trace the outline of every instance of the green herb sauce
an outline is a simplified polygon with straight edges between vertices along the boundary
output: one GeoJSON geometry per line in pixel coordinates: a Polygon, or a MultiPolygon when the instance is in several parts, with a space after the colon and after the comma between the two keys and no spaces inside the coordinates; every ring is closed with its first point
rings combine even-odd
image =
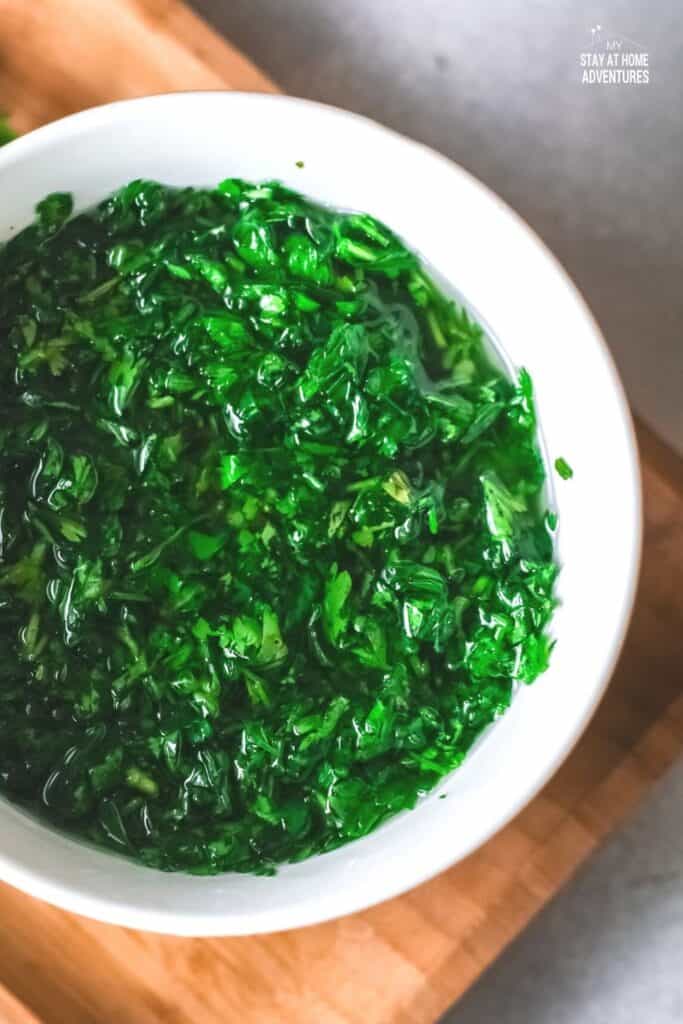
{"type": "Polygon", "coordinates": [[[263,872],[356,839],[415,802],[461,762],[474,739],[508,707],[516,684],[531,682],[547,665],[556,566],[541,497],[544,477],[528,373],[512,384],[486,358],[482,330],[459,305],[443,297],[412,254],[387,228],[369,216],[325,210],[279,185],[230,180],[213,189],[171,189],[150,181],[134,181],[89,212],[73,217],[69,194],[51,194],[38,205],[36,221],[0,249],[0,634],[0,791],[67,830],[166,870],[263,872]]]}

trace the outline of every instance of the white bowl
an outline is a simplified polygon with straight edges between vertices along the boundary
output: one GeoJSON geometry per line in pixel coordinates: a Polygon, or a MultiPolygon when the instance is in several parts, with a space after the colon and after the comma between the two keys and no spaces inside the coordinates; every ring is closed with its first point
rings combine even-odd
{"type": "Polygon", "coordinates": [[[302,100],[273,96],[221,92],[167,95],[117,103],[76,114],[36,131],[0,150],[0,240],[31,221],[35,203],[50,191],[70,190],[81,210],[135,177],[150,177],[175,185],[209,185],[229,176],[281,181],[325,203],[368,211],[388,224],[479,311],[515,366],[527,366],[535,383],[538,411],[550,460],[563,455],[576,470],[573,480],[555,485],[560,521],[558,551],[562,566],[553,629],[557,642],[548,672],[516,696],[508,713],[488,731],[463,765],[413,810],[389,821],[370,836],[328,854],[286,867],[270,878],[230,874],[211,878],[157,872],[58,834],[9,803],[0,800],[0,877],[22,890],[80,914],[131,927],[187,935],[236,935],[293,928],[356,911],[417,885],[472,852],[517,813],[547,781],[582,733],[609,679],[628,624],[638,570],[641,528],[639,472],[631,420],[619,379],[598,328],[572,282],[532,231],[497,197],[458,166],[430,150],[356,115],[302,100]]]}

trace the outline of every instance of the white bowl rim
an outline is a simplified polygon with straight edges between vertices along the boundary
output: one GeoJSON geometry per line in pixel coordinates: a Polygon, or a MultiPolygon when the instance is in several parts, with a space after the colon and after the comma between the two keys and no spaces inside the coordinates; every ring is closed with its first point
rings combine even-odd
{"type": "Polygon", "coordinates": [[[624,552],[627,567],[619,612],[619,628],[614,631],[607,646],[590,696],[554,754],[505,808],[453,855],[447,845],[420,865],[407,871],[401,881],[388,881],[371,895],[360,890],[351,897],[345,891],[325,894],[324,910],[312,903],[250,915],[182,912],[166,907],[148,911],[115,896],[94,896],[54,881],[47,872],[34,869],[0,849],[0,878],[9,884],[64,909],[105,922],[167,934],[194,936],[244,935],[274,932],[319,923],[368,908],[424,883],[474,851],[512,820],[540,791],[575,746],[603,696],[623,645],[636,593],[642,546],[642,500],[640,470],[635,432],[628,403],[610,351],[586,303],[564,268],[532,228],[499,196],[453,160],[369,118],[338,107],[287,95],[226,90],[190,90],[121,100],[83,110],[40,127],[0,148],[0,173],[17,158],[24,158],[43,144],[65,139],[73,132],[115,121],[127,111],[144,106],[208,101],[261,103],[316,109],[329,117],[356,122],[441,165],[474,189],[530,242],[564,287],[585,324],[609,378],[627,448],[631,486],[626,513],[632,528],[630,548],[624,552]]]}

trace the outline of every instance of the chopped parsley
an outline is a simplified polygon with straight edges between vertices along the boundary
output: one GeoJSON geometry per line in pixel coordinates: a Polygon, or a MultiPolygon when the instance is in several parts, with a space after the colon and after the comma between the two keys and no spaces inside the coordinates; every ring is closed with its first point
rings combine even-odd
{"type": "Polygon", "coordinates": [[[278,184],[226,180],[215,189],[171,189],[152,181],[133,181],[89,212],[73,216],[70,194],[54,193],[38,204],[35,222],[0,249],[0,634],[0,791],[64,829],[165,870],[265,872],[355,839],[415,802],[462,761],[475,738],[509,706],[516,684],[532,682],[547,666],[556,564],[541,495],[544,478],[529,374],[508,381],[486,358],[482,330],[461,306],[444,298],[410,250],[370,215],[325,210],[278,184]]]}
{"type": "Polygon", "coordinates": [[[563,457],[559,457],[554,461],[555,468],[559,476],[564,480],[570,480],[573,476],[573,469],[563,457]]]}

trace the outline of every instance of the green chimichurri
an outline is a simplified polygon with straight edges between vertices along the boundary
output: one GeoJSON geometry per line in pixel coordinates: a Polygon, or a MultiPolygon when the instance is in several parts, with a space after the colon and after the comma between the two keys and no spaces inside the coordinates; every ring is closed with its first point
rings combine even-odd
{"type": "Polygon", "coordinates": [[[70,195],[53,193],[37,206],[37,220],[0,250],[0,631],[0,791],[65,829],[165,870],[265,872],[364,835],[389,816],[410,806],[461,762],[477,734],[508,707],[516,682],[531,682],[547,665],[556,566],[540,495],[545,473],[536,443],[531,381],[523,370],[513,384],[487,362],[480,328],[460,306],[444,299],[414,256],[387,228],[369,216],[325,210],[279,185],[230,180],[209,191],[134,181],[90,211],[73,218],[70,195]]]}

